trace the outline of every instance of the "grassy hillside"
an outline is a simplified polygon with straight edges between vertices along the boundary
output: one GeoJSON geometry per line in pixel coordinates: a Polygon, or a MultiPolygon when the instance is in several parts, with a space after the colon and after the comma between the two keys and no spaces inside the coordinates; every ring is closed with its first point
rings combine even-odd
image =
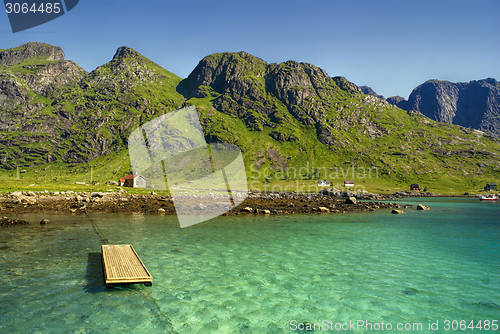
{"type": "Polygon", "coordinates": [[[107,190],[106,181],[118,179],[131,172],[127,148],[127,138],[139,125],[183,106],[196,105],[207,142],[225,142],[237,145],[243,152],[250,187],[254,189],[315,191],[316,179],[329,179],[333,185],[343,185],[343,179],[353,179],[359,188],[377,192],[407,190],[410,183],[417,183],[431,192],[456,194],[481,191],[486,182],[500,183],[500,140],[477,131],[435,122],[416,112],[407,112],[373,96],[363,94],[357,86],[340,77],[330,78],[327,73],[313,65],[289,61],[279,64],[270,64],[245,52],[216,54],[204,58],[187,79],[183,80],[129,48],[121,47],[110,62],[89,73],[84,72],[74,63],[62,60],[48,60],[43,57],[25,59],[1,69],[0,75],[12,85],[0,87],[7,98],[0,97],[0,176],[2,183],[0,190],[24,189],[49,190],[81,189],[107,190]],[[17,167],[25,172],[18,175],[17,167]],[[84,181],[88,186],[76,184],[84,181]]]}
{"type": "Polygon", "coordinates": [[[238,145],[244,152],[250,177],[278,184],[295,180],[327,178],[334,184],[342,184],[344,179],[355,179],[367,189],[376,190],[383,188],[406,190],[410,183],[418,183],[430,191],[452,193],[481,190],[485,182],[496,182],[499,178],[500,167],[499,160],[500,148],[498,139],[479,132],[452,125],[437,123],[415,112],[407,112],[392,106],[380,99],[360,93],[356,87],[343,78],[329,78],[312,65],[289,62],[281,64],[270,64],[265,71],[260,62],[248,60],[249,55],[240,53],[210,56],[201,62],[205,68],[195,70],[188,80],[196,81],[205,75],[192,95],[199,96],[190,98],[186,103],[196,105],[208,138],[238,145]],[[220,80],[212,74],[232,72],[232,81],[220,80]],[[286,94],[280,94],[278,84],[284,77],[286,94]],[[272,111],[267,115],[265,109],[272,111]]]}
{"type": "MultiPolygon", "coordinates": [[[[110,62],[85,75],[80,72],[72,78],[67,78],[61,85],[56,84],[60,73],[51,67],[54,63],[37,58],[24,60],[17,64],[6,67],[0,74],[11,78],[13,88],[10,93],[15,100],[9,104],[12,99],[5,99],[4,107],[0,112],[0,161],[4,169],[12,169],[18,166],[33,166],[50,162],[83,163],[124,149],[130,132],[139,125],[159,115],[180,107],[184,99],[182,95],[176,92],[176,87],[181,79],[128,48],[120,48],[110,62]],[[36,67],[25,65],[36,61],[36,67]],[[40,90],[40,85],[46,88],[40,90]]],[[[67,73],[74,69],[63,68],[62,73],[67,73]]]]}

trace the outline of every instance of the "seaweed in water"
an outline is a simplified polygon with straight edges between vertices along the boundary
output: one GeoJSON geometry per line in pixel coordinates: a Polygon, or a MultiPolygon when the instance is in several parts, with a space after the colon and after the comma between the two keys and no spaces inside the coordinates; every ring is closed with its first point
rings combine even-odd
{"type": "Polygon", "coordinates": [[[497,304],[493,302],[489,301],[481,301],[474,304],[483,308],[496,309],[500,310],[500,305],[497,304]]]}
{"type": "Polygon", "coordinates": [[[402,291],[402,293],[406,295],[414,295],[419,293],[422,292],[418,290],[413,288],[408,288],[402,291]]]}

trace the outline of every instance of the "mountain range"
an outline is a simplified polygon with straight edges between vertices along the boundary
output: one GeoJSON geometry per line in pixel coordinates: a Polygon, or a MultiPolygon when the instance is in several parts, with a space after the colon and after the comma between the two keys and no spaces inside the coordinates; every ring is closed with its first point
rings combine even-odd
{"type": "MultiPolygon", "coordinates": [[[[457,100],[432,113],[432,104],[444,106],[449,99],[432,91],[438,91],[441,83],[428,82],[416,89],[408,101],[376,97],[342,77],[331,77],[323,70],[311,64],[288,61],[279,64],[269,63],[245,52],[213,54],[203,58],[187,78],[182,79],[128,47],[120,47],[110,61],[89,73],[72,61],[67,61],[61,48],[37,42],[31,42],[15,48],[0,51],[0,167],[9,171],[19,166],[35,166],[59,163],[76,165],[91,163],[97,159],[126,152],[128,135],[139,126],[159,116],[184,106],[195,105],[208,142],[227,142],[237,145],[242,151],[249,174],[264,178],[278,177],[279,171],[308,166],[307,177],[311,177],[311,168],[376,167],[382,176],[400,182],[424,180],[475,178],[485,176],[497,179],[500,174],[500,140],[489,134],[498,135],[498,108],[486,89],[498,89],[498,82],[491,79],[468,84],[478,88],[482,95],[456,84],[447,85],[457,91],[457,100]],[[469,104],[485,97],[491,110],[473,119],[469,104]],[[486,132],[432,120],[448,122],[455,120],[466,127],[465,119],[486,132]],[[430,102],[433,95],[439,96],[436,103],[430,102]]],[[[297,175],[280,175],[284,178],[297,178],[297,175]]]]}
{"type": "MultiPolygon", "coordinates": [[[[415,88],[410,95],[408,101],[399,96],[387,98],[388,102],[405,110],[415,110],[436,121],[452,124],[456,124],[464,127],[476,129],[483,131],[497,137],[500,137],[500,83],[491,77],[486,79],[471,81],[467,83],[454,83],[446,81],[434,80],[429,80],[415,88]]],[[[363,86],[364,92],[378,97],[383,99],[383,96],[378,95],[369,87],[363,86]]]]}

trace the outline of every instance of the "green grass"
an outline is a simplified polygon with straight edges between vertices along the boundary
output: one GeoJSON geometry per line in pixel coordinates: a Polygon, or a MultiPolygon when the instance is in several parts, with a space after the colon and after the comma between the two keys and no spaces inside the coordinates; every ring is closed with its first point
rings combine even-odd
{"type": "MultiPolygon", "coordinates": [[[[4,192],[13,191],[66,191],[70,190],[80,192],[107,191],[111,189],[117,191],[119,187],[106,184],[108,180],[117,180],[130,173],[128,165],[128,155],[117,154],[109,157],[96,159],[86,164],[69,165],[61,164],[48,164],[30,168],[21,168],[27,172],[19,174],[18,181],[16,170],[10,171],[0,170],[0,177],[2,181],[0,191],[4,192]],[[84,181],[86,185],[75,184],[84,181]],[[91,182],[91,167],[92,165],[92,185],[91,182]]],[[[482,193],[485,184],[491,182],[499,184],[500,180],[489,177],[479,177],[472,180],[460,178],[444,174],[435,174],[432,178],[415,177],[408,181],[398,178],[392,178],[372,173],[372,178],[358,178],[355,172],[355,177],[349,172],[346,178],[341,173],[336,177],[329,177],[332,186],[338,186],[342,189],[344,179],[355,179],[355,190],[365,190],[369,192],[385,194],[391,194],[397,191],[409,190],[409,183],[418,183],[421,189],[425,187],[427,191],[445,195],[461,195],[466,192],[476,194],[482,193]]],[[[299,177],[287,180],[278,178],[280,174],[276,173],[266,180],[247,171],[248,177],[247,182],[250,189],[262,191],[285,191],[316,192],[324,188],[316,186],[317,179],[303,179],[299,177]]],[[[139,194],[150,194],[151,189],[125,188],[128,193],[139,194]]],[[[167,194],[170,192],[154,190],[160,194],[167,194]]],[[[321,173],[321,179],[325,179],[321,173]]]]}
{"type": "MultiPolygon", "coordinates": [[[[0,191],[42,191],[47,190],[51,192],[58,191],[106,191],[109,189],[118,190],[119,187],[110,185],[106,182],[109,180],[116,181],[131,173],[129,157],[125,150],[121,152],[109,154],[108,156],[97,158],[87,163],[77,164],[52,163],[40,165],[35,167],[23,167],[19,169],[27,171],[19,174],[19,179],[17,179],[17,169],[8,171],[0,168],[0,177],[3,181],[0,187],[0,191]],[[76,182],[85,182],[86,185],[77,184],[76,182]]],[[[151,193],[152,189],[125,188],[128,193],[139,194],[147,194],[151,193]]],[[[160,194],[168,194],[168,191],[154,191],[160,194]]]]}

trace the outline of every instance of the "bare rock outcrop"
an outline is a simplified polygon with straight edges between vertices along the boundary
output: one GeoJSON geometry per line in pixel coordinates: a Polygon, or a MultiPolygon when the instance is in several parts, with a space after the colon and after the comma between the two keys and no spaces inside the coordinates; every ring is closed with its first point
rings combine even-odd
{"type": "Polygon", "coordinates": [[[408,111],[412,110],[421,112],[424,115],[436,121],[458,125],[483,131],[500,138],[500,82],[492,78],[471,81],[467,83],[454,83],[446,81],[434,80],[429,80],[415,88],[407,101],[400,97],[391,97],[387,99],[388,102],[408,111]]]}

